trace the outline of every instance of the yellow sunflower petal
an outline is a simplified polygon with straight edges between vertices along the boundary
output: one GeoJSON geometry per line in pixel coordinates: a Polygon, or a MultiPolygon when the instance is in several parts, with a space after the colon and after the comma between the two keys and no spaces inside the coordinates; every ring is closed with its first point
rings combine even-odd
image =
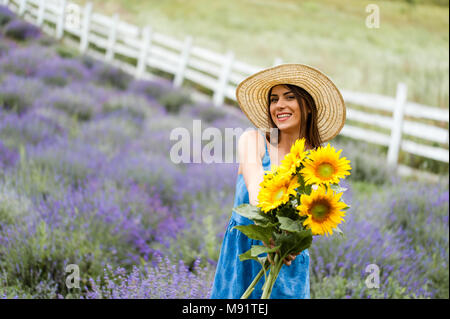
{"type": "Polygon", "coordinates": [[[333,229],[344,220],[345,211],[341,210],[348,206],[344,203],[339,201],[343,193],[336,194],[331,189],[327,191],[323,185],[320,185],[317,190],[312,191],[310,195],[303,194],[301,197],[301,203],[297,208],[301,216],[308,216],[303,223],[304,226],[311,229],[313,235],[330,235],[333,233],[333,229]]]}
{"type": "Polygon", "coordinates": [[[338,158],[342,150],[337,151],[329,144],[325,147],[319,147],[318,149],[311,151],[308,157],[303,162],[304,167],[300,172],[304,178],[306,185],[315,184],[338,184],[340,179],[345,177],[346,175],[350,175],[351,166],[349,165],[350,161],[345,158],[338,158]]]}
{"type": "Polygon", "coordinates": [[[296,176],[293,177],[288,174],[282,174],[278,173],[273,175],[273,177],[265,183],[263,181],[263,188],[262,186],[258,195],[258,207],[260,207],[263,212],[267,212],[276,208],[288,202],[291,195],[295,196],[296,194],[295,188],[299,187],[296,176]]]}

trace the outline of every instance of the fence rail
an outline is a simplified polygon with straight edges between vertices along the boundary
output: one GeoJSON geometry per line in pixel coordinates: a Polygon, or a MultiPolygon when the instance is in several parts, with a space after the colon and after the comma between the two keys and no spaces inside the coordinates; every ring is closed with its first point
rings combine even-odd
{"type": "MultiPolygon", "coordinates": [[[[59,39],[67,34],[77,38],[80,52],[102,58],[139,78],[152,78],[148,68],[152,68],[172,74],[174,78],[174,85],[181,86],[184,80],[188,80],[212,91],[214,106],[220,106],[227,98],[235,101],[235,90],[238,83],[248,76],[262,69],[236,60],[232,51],[221,54],[196,46],[190,36],[181,41],[153,31],[149,26],[141,28],[120,20],[118,14],[110,17],[94,12],[90,2],[83,7],[65,0],[0,0],[11,9],[30,22],[41,26],[45,32],[59,39]],[[136,63],[119,60],[118,55],[130,58],[136,63]]],[[[354,92],[342,90],[343,97],[347,105],[347,119],[367,127],[346,124],[340,134],[351,138],[381,145],[388,146],[387,164],[393,168],[397,166],[399,150],[443,162],[449,163],[449,132],[448,128],[449,118],[448,110],[407,101],[407,88],[405,84],[398,83],[396,97],[354,92]],[[422,123],[404,117],[445,123],[446,129],[436,125],[422,123]],[[434,146],[411,140],[408,136],[432,142],[440,146],[434,146]],[[367,128],[368,125],[388,130],[390,134],[367,128]],[[358,110],[350,105],[367,107],[376,112],[358,110]],[[389,114],[381,116],[380,111],[389,114]]],[[[282,63],[278,57],[273,65],[282,63]]]]}

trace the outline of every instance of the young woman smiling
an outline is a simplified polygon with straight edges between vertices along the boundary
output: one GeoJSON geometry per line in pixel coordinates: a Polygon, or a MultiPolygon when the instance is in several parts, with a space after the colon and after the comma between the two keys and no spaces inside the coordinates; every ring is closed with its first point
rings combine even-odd
{"type": "MultiPolygon", "coordinates": [[[[317,69],[301,64],[285,64],[259,72],[242,81],[238,87],[236,93],[239,106],[258,130],[249,130],[242,134],[238,142],[239,166],[234,205],[236,207],[244,203],[249,203],[256,206],[260,185],[263,180],[264,171],[270,171],[272,166],[278,166],[296,140],[305,137],[305,149],[313,149],[336,136],[343,127],[345,119],[345,104],[339,91],[331,80],[317,69]],[[275,132],[278,137],[274,142],[270,137],[275,132]],[[266,133],[261,135],[260,130],[266,133]]],[[[233,211],[224,238],[213,284],[211,298],[239,299],[261,268],[259,263],[253,260],[241,262],[238,256],[250,249],[252,245],[258,245],[262,243],[249,238],[237,230],[232,228],[238,225],[247,225],[253,222],[233,211]]],[[[309,269],[309,251],[305,250],[298,256],[290,255],[284,261],[288,267],[283,267],[272,290],[271,298],[293,298],[302,299],[310,297],[309,269]]],[[[249,298],[261,298],[263,281],[259,281],[249,298]]]]}

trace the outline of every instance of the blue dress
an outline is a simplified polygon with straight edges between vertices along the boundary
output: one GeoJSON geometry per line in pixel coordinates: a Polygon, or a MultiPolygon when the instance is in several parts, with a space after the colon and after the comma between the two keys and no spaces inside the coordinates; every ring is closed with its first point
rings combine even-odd
{"type": "MultiPolygon", "coordinates": [[[[250,249],[252,245],[262,245],[261,241],[251,239],[233,227],[240,225],[246,225],[254,223],[251,220],[238,214],[233,211],[225,233],[217,266],[211,293],[211,299],[239,299],[254,279],[261,269],[261,265],[255,260],[248,260],[241,262],[238,256],[250,249]]],[[[310,299],[309,254],[308,250],[304,250],[288,267],[284,264],[274,285],[271,295],[271,299],[310,299]]],[[[249,194],[242,174],[239,174],[237,178],[234,207],[236,207],[244,203],[249,203],[249,194]]],[[[264,280],[264,275],[256,286],[249,299],[259,299],[262,294],[262,287],[264,280]]],[[[271,165],[266,141],[265,150],[265,154],[262,161],[264,171],[270,170],[271,165]]]]}

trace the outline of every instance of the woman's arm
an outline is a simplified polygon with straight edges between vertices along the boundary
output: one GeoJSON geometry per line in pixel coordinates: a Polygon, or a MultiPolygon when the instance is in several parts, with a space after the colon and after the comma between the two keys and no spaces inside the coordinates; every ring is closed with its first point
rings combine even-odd
{"type": "Polygon", "coordinates": [[[263,180],[264,172],[262,164],[262,158],[265,152],[264,143],[264,139],[260,133],[256,130],[249,131],[246,131],[240,136],[238,144],[238,155],[242,173],[246,185],[249,193],[249,201],[251,205],[257,205],[257,198],[260,188],[260,184],[263,180]]]}
{"type": "MultiPolygon", "coordinates": [[[[244,132],[239,139],[238,146],[238,155],[242,172],[249,194],[249,201],[251,205],[256,205],[258,203],[257,198],[260,188],[260,183],[263,181],[264,171],[262,164],[262,158],[265,152],[264,139],[258,131],[254,130],[244,132]]],[[[296,255],[291,254],[284,259],[284,263],[288,266],[291,266],[292,261],[296,259],[296,255]]],[[[272,240],[269,244],[265,243],[263,244],[273,247],[274,245],[272,240]]],[[[273,262],[269,256],[269,260],[272,264],[273,262]]]]}

